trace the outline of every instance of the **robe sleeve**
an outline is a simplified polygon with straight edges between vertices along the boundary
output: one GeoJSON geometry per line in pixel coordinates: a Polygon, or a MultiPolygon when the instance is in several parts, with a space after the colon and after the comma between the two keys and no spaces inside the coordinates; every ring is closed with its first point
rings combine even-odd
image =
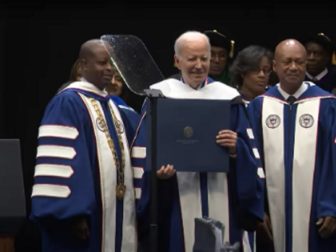
{"type": "Polygon", "coordinates": [[[237,156],[235,162],[236,183],[238,200],[240,206],[243,211],[261,220],[263,219],[264,211],[264,183],[265,183],[262,165],[260,158],[260,153],[255,140],[254,132],[251,126],[245,106],[242,104],[235,104],[232,108],[232,130],[236,131],[238,135],[237,146],[237,156]]]}
{"type": "Polygon", "coordinates": [[[325,99],[327,100],[322,99],[321,104],[320,113],[322,113],[322,117],[320,119],[320,124],[323,125],[319,127],[319,141],[321,142],[321,146],[327,148],[323,151],[318,151],[319,155],[323,155],[317,158],[321,162],[315,165],[322,166],[322,169],[319,169],[318,177],[317,184],[318,189],[317,196],[317,219],[321,217],[330,216],[336,217],[336,189],[335,185],[336,177],[336,106],[335,99],[325,99]]]}
{"type": "Polygon", "coordinates": [[[91,122],[89,118],[88,112],[77,94],[73,92],[66,91],[55,96],[48,105],[39,128],[38,139],[38,144],[34,177],[34,183],[32,191],[32,207],[31,216],[32,220],[40,218],[62,220],[79,216],[87,216],[91,214],[96,205],[101,203],[97,200],[95,193],[96,191],[94,180],[98,173],[97,169],[96,150],[91,122]]]}
{"type": "Polygon", "coordinates": [[[150,151],[147,147],[148,142],[147,138],[148,132],[148,128],[150,123],[149,108],[149,102],[147,98],[142,106],[142,110],[138,126],[135,133],[135,136],[131,145],[131,156],[132,164],[134,175],[134,185],[136,200],[136,209],[138,228],[138,232],[139,242],[140,246],[146,246],[147,241],[149,232],[150,216],[150,202],[151,170],[149,164],[150,151]]]}

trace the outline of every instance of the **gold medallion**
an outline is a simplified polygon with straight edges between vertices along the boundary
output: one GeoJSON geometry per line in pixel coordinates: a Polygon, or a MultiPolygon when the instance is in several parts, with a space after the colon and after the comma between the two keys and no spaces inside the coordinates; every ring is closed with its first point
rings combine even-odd
{"type": "Polygon", "coordinates": [[[185,128],[184,126],[183,133],[184,137],[187,138],[191,138],[193,136],[194,132],[192,127],[188,126],[186,126],[185,128]]]}
{"type": "Polygon", "coordinates": [[[122,200],[125,194],[126,188],[127,187],[123,184],[117,184],[116,189],[116,196],[118,200],[122,200]]]}
{"type": "Polygon", "coordinates": [[[114,114],[113,109],[110,105],[110,109],[115,128],[118,137],[118,141],[121,152],[121,159],[120,161],[115,147],[114,142],[111,137],[105,120],[99,108],[98,102],[94,98],[89,98],[97,115],[97,119],[96,122],[98,129],[105,133],[106,138],[114,160],[116,165],[117,171],[117,180],[118,182],[116,186],[116,196],[118,200],[123,200],[125,194],[126,188],[124,184],[124,180],[125,158],[125,151],[122,137],[122,133],[124,133],[124,129],[122,121],[117,120],[114,114]]]}

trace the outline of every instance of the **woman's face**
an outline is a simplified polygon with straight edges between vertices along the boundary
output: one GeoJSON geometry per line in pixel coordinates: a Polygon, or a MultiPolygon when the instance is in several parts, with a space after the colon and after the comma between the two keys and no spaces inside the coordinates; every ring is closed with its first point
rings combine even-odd
{"type": "Polygon", "coordinates": [[[116,72],[115,72],[112,78],[111,82],[106,88],[106,90],[110,95],[119,96],[122,94],[123,88],[124,83],[122,77],[116,72]]]}
{"type": "Polygon", "coordinates": [[[249,71],[242,76],[243,80],[242,88],[249,91],[249,93],[253,94],[254,98],[255,97],[264,93],[269,81],[269,77],[272,70],[272,66],[270,61],[266,56],[262,57],[260,61],[259,66],[256,70],[253,70],[249,71]]]}

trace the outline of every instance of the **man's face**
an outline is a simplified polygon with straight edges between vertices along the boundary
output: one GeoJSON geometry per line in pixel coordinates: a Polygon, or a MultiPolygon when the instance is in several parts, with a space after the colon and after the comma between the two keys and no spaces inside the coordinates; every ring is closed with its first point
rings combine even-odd
{"type": "Polygon", "coordinates": [[[86,80],[95,85],[102,90],[111,82],[113,75],[112,67],[109,55],[107,51],[103,45],[101,45],[93,49],[92,55],[86,57],[83,61],[83,76],[86,80]]]}
{"type": "Polygon", "coordinates": [[[307,58],[307,72],[312,75],[315,76],[322,72],[326,67],[330,58],[327,52],[322,46],[318,44],[313,42],[310,42],[306,44],[307,58]]]}
{"type": "Polygon", "coordinates": [[[183,80],[192,87],[196,88],[207,78],[209,70],[210,62],[210,55],[209,44],[204,41],[189,41],[184,44],[179,53],[179,55],[175,54],[175,65],[181,72],[183,80]]]}
{"type": "Polygon", "coordinates": [[[278,76],[281,86],[286,90],[297,90],[301,85],[305,77],[306,65],[306,54],[305,49],[301,47],[296,45],[288,45],[282,47],[275,56],[273,67],[274,70],[278,76]]]}
{"type": "Polygon", "coordinates": [[[215,46],[211,46],[211,54],[210,67],[209,74],[212,76],[217,76],[221,74],[224,70],[226,66],[228,57],[228,54],[226,49],[222,47],[215,46]]]}

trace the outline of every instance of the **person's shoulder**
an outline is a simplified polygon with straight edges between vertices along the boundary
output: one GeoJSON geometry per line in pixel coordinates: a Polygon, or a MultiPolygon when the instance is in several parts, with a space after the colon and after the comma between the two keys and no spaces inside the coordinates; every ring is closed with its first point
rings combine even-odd
{"type": "Polygon", "coordinates": [[[208,86],[219,91],[224,92],[228,96],[232,96],[233,98],[240,95],[237,89],[230,86],[229,85],[222,82],[216,81],[212,82],[208,85],[208,86]]]}
{"type": "Polygon", "coordinates": [[[56,101],[65,100],[75,100],[79,98],[78,93],[77,94],[76,90],[72,89],[64,89],[60,91],[53,97],[53,100],[58,100],[56,101]]]}
{"type": "Polygon", "coordinates": [[[125,104],[118,104],[117,106],[119,110],[120,110],[127,114],[138,115],[139,115],[137,111],[136,111],[131,107],[125,104]]]}
{"type": "Polygon", "coordinates": [[[47,105],[47,109],[58,110],[63,111],[76,109],[83,106],[81,106],[82,103],[80,98],[78,94],[75,90],[69,89],[64,89],[59,92],[53,96],[47,105]]]}
{"type": "Polygon", "coordinates": [[[128,106],[124,99],[123,99],[119,96],[112,95],[111,97],[110,95],[110,98],[115,104],[119,106],[120,105],[128,106]]]}
{"type": "Polygon", "coordinates": [[[177,79],[173,78],[169,78],[165,79],[159,82],[155,83],[151,85],[150,86],[151,89],[159,89],[163,87],[167,87],[165,86],[172,84],[181,83],[181,81],[177,79]]]}
{"type": "Polygon", "coordinates": [[[127,116],[135,117],[139,116],[138,112],[136,111],[125,102],[121,97],[115,96],[111,96],[110,98],[115,105],[116,105],[120,112],[126,115],[127,116]]]}
{"type": "Polygon", "coordinates": [[[307,91],[313,95],[317,97],[330,97],[334,96],[328,91],[327,91],[314,83],[309,81],[306,81],[304,82],[308,87],[307,91]]]}
{"type": "Polygon", "coordinates": [[[257,99],[263,99],[265,97],[269,97],[277,99],[281,99],[282,96],[281,95],[279,91],[279,83],[276,83],[275,85],[268,87],[268,89],[262,94],[255,97],[254,100],[257,99]]]}
{"type": "Polygon", "coordinates": [[[264,93],[257,96],[249,102],[249,103],[248,107],[259,106],[263,103],[265,97],[269,98],[273,100],[279,101],[280,100],[278,96],[278,87],[275,85],[270,87],[264,93]]]}
{"type": "Polygon", "coordinates": [[[87,110],[84,105],[84,104],[80,98],[75,92],[69,90],[65,90],[60,92],[53,97],[48,103],[45,108],[43,115],[43,123],[60,122],[64,123],[66,122],[79,123],[87,119],[87,110]]]}

